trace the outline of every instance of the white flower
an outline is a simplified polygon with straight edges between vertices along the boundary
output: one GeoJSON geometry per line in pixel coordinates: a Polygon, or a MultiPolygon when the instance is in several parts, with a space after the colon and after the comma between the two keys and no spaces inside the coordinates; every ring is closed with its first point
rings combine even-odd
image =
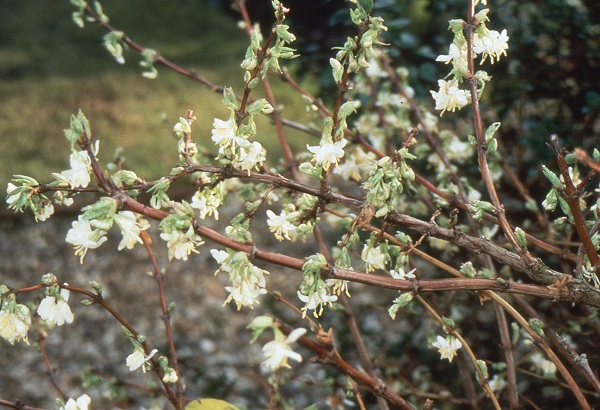
{"type": "Polygon", "coordinates": [[[489,57],[493,65],[494,62],[494,57],[498,62],[501,55],[507,55],[506,51],[508,48],[508,43],[509,37],[505,28],[501,33],[494,30],[485,30],[485,33],[480,33],[473,37],[473,51],[477,54],[483,54],[481,62],[482,64],[489,55],[489,57]]]}
{"type": "Polygon", "coordinates": [[[268,217],[267,223],[271,232],[273,232],[277,240],[282,241],[285,237],[287,240],[291,240],[289,233],[296,231],[296,226],[289,222],[289,218],[292,216],[295,218],[299,214],[296,212],[292,212],[289,216],[284,210],[278,215],[271,211],[272,210],[267,210],[266,213],[268,217]]]}
{"type": "Polygon", "coordinates": [[[366,269],[367,273],[368,273],[376,269],[385,269],[386,256],[381,250],[379,246],[375,247],[365,245],[361,253],[361,258],[367,265],[366,269]]]}
{"type": "Polygon", "coordinates": [[[44,221],[48,219],[54,212],[54,207],[51,203],[43,201],[46,203],[40,204],[41,205],[35,212],[35,217],[37,223],[38,219],[40,221],[44,221]]]}
{"type": "Polygon", "coordinates": [[[69,399],[65,405],[65,406],[60,407],[59,410],[88,410],[88,407],[91,403],[91,398],[86,394],[85,394],[81,396],[75,401],[74,399],[70,398],[69,399]]]}
{"type": "Polygon", "coordinates": [[[438,350],[441,355],[441,359],[448,359],[451,363],[453,359],[457,354],[457,350],[462,347],[462,343],[457,339],[453,336],[449,335],[445,338],[438,335],[437,337],[437,341],[432,343],[432,346],[438,348],[438,350]]]}
{"type": "Polygon", "coordinates": [[[214,214],[215,219],[218,220],[219,216],[218,207],[222,204],[222,199],[211,189],[205,189],[202,191],[197,191],[192,198],[191,207],[199,210],[200,218],[203,219],[207,216],[210,216],[214,214]]]}
{"type": "Polygon", "coordinates": [[[86,151],[78,151],[80,152],[70,154],[70,163],[71,169],[60,172],[67,179],[68,179],[72,187],[87,187],[90,181],[91,159],[86,151]]]}
{"type": "Polygon", "coordinates": [[[368,66],[365,70],[365,74],[371,79],[382,78],[388,77],[388,73],[384,70],[381,67],[377,59],[372,59],[368,61],[368,66]]]}
{"type": "Polygon", "coordinates": [[[406,273],[403,268],[399,268],[398,271],[390,270],[390,274],[393,278],[397,279],[406,280],[412,280],[416,278],[417,277],[413,274],[416,270],[417,269],[413,269],[406,273]]]}
{"type": "Polygon", "coordinates": [[[213,249],[210,252],[213,257],[220,265],[219,269],[214,273],[216,274],[221,271],[228,272],[231,286],[224,287],[230,293],[223,306],[232,301],[236,303],[238,311],[243,305],[252,308],[255,303],[259,303],[258,298],[259,296],[267,293],[265,289],[266,281],[264,275],[270,273],[255,266],[248,260],[247,255],[243,252],[230,253],[213,249]]]}
{"type": "Polygon", "coordinates": [[[468,69],[467,62],[467,48],[465,43],[460,49],[456,44],[452,43],[449,48],[449,55],[439,55],[436,59],[436,61],[441,61],[447,64],[452,63],[454,69],[461,73],[466,73],[468,69]]]}
{"type": "Polygon", "coordinates": [[[262,350],[267,359],[262,364],[273,372],[281,368],[292,368],[288,363],[288,359],[294,360],[298,362],[302,362],[302,358],[301,355],[293,351],[289,345],[294,342],[306,333],[306,329],[302,328],[292,330],[286,339],[281,342],[276,335],[276,339],[265,344],[262,350]]]}
{"type": "Polygon", "coordinates": [[[311,147],[307,145],[307,149],[314,154],[314,158],[316,162],[320,165],[327,171],[332,163],[337,166],[338,162],[344,155],[344,151],[343,149],[347,142],[345,139],[341,139],[334,143],[330,141],[323,143],[319,146],[311,147]]]}
{"type": "Polygon", "coordinates": [[[499,392],[504,389],[507,385],[507,383],[504,379],[504,378],[497,374],[493,376],[493,377],[488,383],[493,392],[499,392]]]}
{"type": "Polygon", "coordinates": [[[258,297],[267,293],[265,289],[266,281],[264,275],[269,273],[253,265],[248,261],[246,256],[246,262],[241,263],[235,267],[229,266],[225,262],[220,268],[230,273],[230,281],[232,285],[224,288],[231,293],[224,303],[224,305],[233,300],[236,304],[238,310],[243,306],[253,308],[254,303],[258,303],[258,297]]]}
{"type": "Polygon", "coordinates": [[[27,306],[9,301],[5,301],[0,312],[0,336],[14,346],[15,341],[22,339],[29,345],[27,333],[31,325],[31,321],[30,312],[27,306]]]}
{"type": "Polygon", "coordinates": [[[555,376],[557,369],[555,365],[552,361],[545,358],[541,352],[537,352],[531,356],[530,360],[532,364],[532,369],[543,374],[546,377],[551,377],[555,376]]]}
{"type": "Polygon", "coordinates": [[[191,227],[185,232],[176,229],[170,233],[161,233],[160,235],[163,240],[167,241],[169,260],[176,259],[187,261],[188,257],[192,252],[197,253],[196,247],[204,243],[198,235],[194,233],[193,229],[191,227]]]}
{"type": "Polygon", "coordinates": [[[65,289],[61,289],[60,294],[56,297],[48,295],[40,302],[37,312],[42,319],[54,323],[59,326],[61,326],[65,323],[69,324],[73,322],[74,316],[70,309],[68,302],[70,294],[69,290],[65,289]]]}
{"type": "Polygon", "coordinates": [[[147,229],[149,226],[148,222],[143,219],[137,220],[137,215],[130,211],[120,211],[113,218],[114,220],[121,230],[123,237],[118,247],[119,252],[122,248],[132,249],[136,243],[143,243],[140,237],[141,231],[147,229]]]}
{"type": "Polygon", "coordinates": [[[445,147],[445,152],[449,160],[455,161],[459,163],[463,163],[470,158],[473,154],[473,148],[469,142],[465,141],[461,141],[459,137],[453,134],[446,142],[445,147]]]}
{"type": "Polygon", "coordinates": [[[177,374],[174,369],[170,368],[169,368],[167,372],[166,371],[162,379],[162,381],[165,383],[175,383],[178,381],[178,377],[177,374]]]}
{"type": "MultiPolygon", "coordinates": [[[[228,252],[220,250],[212,249],[211,248],[210,252],[213,257],[219,264],[223,264],[223,263],[229,256],[228,252]]],[[[226,270],[222,267],[220,268],[228,272],[230,270],[226,270]]]]}
{"type": "Polygon", "coordinates": [[[266,158],[264,153],[266,152],[262,146],[259,142],[253,141],[248,148],[240,148],[240,153],[237,161],[234,165],[238,168],[242,170],[247,170],[249,176],[251,169],[256,168],[264,162],[266,158]]]}
{"type": "Polygon", "coordinates": [[[153,349],[148,356],[145,356],[143,349],[140,347],[136,347],[133,353],[129,355],[126,359],[126,364],[130,371],[134,371],[140,367],[142,367],[142,371],[145,373],[147,369],[145,365],[158,351],[157,349],[153,349]]]}
{"type": "Polygon", "coordinates": [[[468,91],[459,89],[457,80],[446,81],[444,80],[438,80],[439,92],[431,91],[430,92],[436,102],[435,110],[442,110],[440,116],[447,110],[454,112],[457,108],[459,109],[467,105],[470,100],[470,95],[468,91]]]}
{"type": "Polygon", "coordinates": [[[225,305],[234,300],[239,311],[242,306],[253,308],[254,303],[258,303],[258,296],[268,293],[264,288],[264,283],[260,287],[260,282],[248,280],[240,280],[232,286],[224,287],[230,294],[223,305],[225,305]]]}
{"type": "Polygon", "coordinates": [[[80,255],[80,263],[83,263],[84,256],[86,255],[88,249],[95,249],[102,245],[107,239],[104,231],[97,229],[93,231],[89,220],[84,219],[80,215],[77,221],[72,222],[72,228],[67,232],[66,242],[74,245],[75,249],[75,255],[80,255]]]}
{"type": "Polygon", "coordinates": [[[213,124],[212,139],[215,143],[220,145],[219,153],[222,153],[227,148],[231,147],[231,151],[235,151],[236,145],[242,147],[246,147],[250,145],[249,141],[241,137],[236,136],[236,126],[233,119],[225,121],[215,118],[213,124]]]}
{"type": "Polygon", "coordinates": [[[309,295],[305,295],[299,291],[297,293],[299,299],[303,302],[305,302],[305,306],[301,309],[303,312],[303,317],[305,317],[308,310],[313,310],[313,316],[318,317],[323,313],[323,304],[331,304],[339,299],[336,295],[330,294],[328,287],[324,283],[323,286],[319,286],[314,292],[309,293],[309,295]]]}
{"type": "Polygon", "coordinates": [[[7,197],[6,201],[9,206],[10,206],[14,203],[19,199],[21,194],[19,193],[12,194],[13,191],[18,187],[11,183],[8,183],[6,193],[7,193],[7,197]]]}

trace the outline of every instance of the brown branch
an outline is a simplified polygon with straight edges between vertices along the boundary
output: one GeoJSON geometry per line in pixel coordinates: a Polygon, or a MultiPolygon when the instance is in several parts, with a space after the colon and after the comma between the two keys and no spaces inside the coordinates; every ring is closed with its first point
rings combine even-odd
{"type": "MultiPolygon", "coordinates": [[[[457,235],[455,231],[443,228],[435,224],[406,215],[393,212],[388,215],[387,220],[390,224],[401,226],[445,240],[467,249],[488,254],[496,260],[520,272],[526,273],[533,279],[547,285],[553,284],[556,280],[564,275],[541,264],[534,271],[516,254],[496,245],[485,238],[477,238],[464,234],[457,235]]],[[[359,212],[363,205],[362,201],[331,192],[324,193],[319,189],[290,180],[279,175],[267,175],[252,173],[249,176],[246,172],[199,165],[186,170],[191,173],[198,171],[220,174],[230,178],[235,177],[256,182],[263,182],[319,197],[327,203],[335,203],[359,212]]],[[[585,303],[594,306],[600,306],[600,291],[587,286],[577,279],[573,279],[566,285],[569,289],[569,295],[561,294],[559,300],[569,300],[573,302],[585,303]]],[[[167,211],[153,209],[142,204],[122,193],[116,193],[112,196],[119,201],[128,209],[155,219],[162,219],[168,215],[167,211]]],[[[252,245],[241,244],[210,229],[196,224],[196,230],[198,234],[230,248],[252,253],[252,245]]],[[[264,251],[258,251],[253,254],[260,259],[299,270],[305,261],[288,256],[264,251]]]]}
{"type": "MultiPolygon", "coordinates": [[[[397,393],[391,390],[381,381],[354,367],[347,362],[331,347],[326,347],[322,344],[306,336],[301,336],[297,342],[302,346],[310,350],[317,355],[316,362],[322,363],[333,367],[360,385],[365,386],[377,395],[387,400],[394,409],[399,409],[414,410],[415,408],[397,393]]],[[[281,322],[277,322],[283,333],[287,335],[294,329],[286,324],[281,322]]]]}
{"type": "Polygon", "coordinates": [[[509,332],[508,322],[506,319],[506,313],[499,304],[494,303],[494,307],[496,314],[500,336],[501,346],[505,357],[509,405],[511,410],[516,410],[520,408],[517,386],[515,363],[512,345],[512,341],[509,332]]]}
{"type": "Polygon", "coordinates": [[[9,408],[20,410],[48,410],[44,408],[40,408],[26,405],[19,400],[13,402],[6,400],[0,399],[0,406],[3,406],[9,408]]]}
{"type": "Polygon", "coordinates": [[[579,194],[574,186],[568,170],[568,166],[563,155],[558,136],[554,134],[550,137],[550,142],[555,154],[556,160],[565,185],[565,190],[561,193],[567,202],[573,218],[575,227],[589,260],[593,267],[600,268],[600,257],[593,244],[586,228],[579,204],[579,194]]]}
{"type": "MultiPolygon", "coordinates": [[[[201,83],[209,88],[214,92],[223,92],[224,87],[215,84],[193,70],[186,69],[172,62],[156,52],[153,56],[155,62],[168,68],[193,80],[201,83]]],[[[103,21],[96,13],[96,12],[86,5],[84,11],[93,21],[108,31],[113,32],[117,31],[114,27],[107,22],[103,21]]],[[[141,53],[145,52],[146,48],[134,41],[126,35],[123,34],[122,41],[130,47],[141,53]]]]}
{"type": "Polygon", "coordinates": [[[573,152],[579,162],[588,167],[599,173],[600,173],[600,163],[596,162],[594,159],[589,157],[587,153],[584,150],[577,148],[573,152]]]}
{"type": "Polygon", "coordinates": [[[540,265],[539,261],[530,254],[526,247],[521,246],[518,242],[513,229],[508,221],[505,214],[504,207],[497,193],[491,174],[487,160],[487,144],[484,133],[478,94],[477,83],[475,72],[473,44],[474,30],[478,23],[475,17],[475,7],[474,0],[469,0],[469,7],[467,23],[465,28],[467,44],[467,53],[468,75],[467,82],[469,86],[471,94],[471,103],[473,110],[473,117],[475,134],[477,142],[477,152],[478,162],[482,177],[491,200],[496,210],[496,215],[503,232],[508,241],[526,263],[534,269],[540,265]]]}
{"type": "MultiPolygon", "coordinates": [[[[99,305],[107,311],[112,316],[137,339],[141,335],[114,307],[105,300],[103,296],[91,292],[85,289],[79,287],[63,284],[59,284],[60,287],[76,293],[78,293],[88,297],[94,303],[99,305]]],[[[151,358],[152,369],[158,376],[165,390],[168,399],[173,403],[177,402],[175,395],[168,383],[162,381],[164,374],[156,358],[151,358]]],[[[146,355],[150,355],[151,349],[146,341],[141,343],[146,355]]]]}

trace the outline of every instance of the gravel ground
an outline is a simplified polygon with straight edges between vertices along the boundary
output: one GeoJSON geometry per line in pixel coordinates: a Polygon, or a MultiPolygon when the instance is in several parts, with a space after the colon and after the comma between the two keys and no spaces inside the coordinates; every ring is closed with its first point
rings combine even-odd
{"type": "MultiPolygon", "coordinates": [[[[306,326],[287,309],[266,298],[255,310],[244,309],[238,312],[233,305],[222,306],[228,294],[224,289],[226,274],[212,275],[218,266],[209,254],[210,243],[186,263],[166,261],[166,249],[155,230],[151,230],[159,263],[166,271],[167,300],[178,303],[172,317],[176,342],[186,384],[186,395],[190,397],[218,397],[250,409],[267,408],[269,395],[266,385],[267,375],[259,365],[262,358],[261,343],[250,345],[251,332],[246,327],[253,318],[271,308],[292,325],[306,326]]],[[[98,249],[89,250],[82,265],[64,239],[74,216],[53,218],[49,221],[36,224],[28,214],[21,218],[4,218],[0,224],[0,282],[16,289],[38,283],[43,274],[52,272],[63,282],[89,288],[88,281],[95,280],[103,285],[105,298],[162,352],[166,352],[166,340],[160,316],[155,282],[146,274],[151,268],[142,245],[129,251],[116,252],[121,233],[111,231],[108,242],[98,249]]],[[[153,374],[129,373],[125,365],[125,357],[132,352],[132,344],[121,334],[121,326],[99,307],[79,305],[80,296],[72,293],[70,303],[75,316],[75,323],[51,329],[46,345],[58,382],[69,396],[76,397],[86,392],[93,398],[93,408],[133,408],[150,407],[154,402],[158,408],[169,408],[164,399],[156,402],[133,389],[128,389],[129,401],[116,401],[106,398],[106,386],[82,389],[80,372],[88,366],[100,372],[128,382],[143,384],[153,381],[153,374]]],[[[3,359],[0,363],[0,398],[13,401],[18,399],[29,405],[53,408],[57,394],[47,376],[41,356],[33,346],[37,333],[32,329],[29,334],[32,346],[19,342],[12,347],[2,340],[3,359]]],[[[320,402],[319,408],[330,408],[326,403],[332,391],[319,383],[331,370],[309,362],[310,352],[302,351],[305,361],[294,365],[293,379],[287,382],[282,389],[284,396],[292,401],[294,408],[303,408],[311,403],[320,402]]],[[[284,291],[292,301],[301,278],[298,273],[270,266],[269,284],[273,289],[284,291]]],[[[279,245],[268,232],[254,237],[262,247],[279,245]]],[[[292,244],[294,255],[314,253],[309,245],[292,244]]],[[[360,308],[371,304],[368,294],[358,295],[351,299],[360,308]]],[[[23,303],[37,295],[20,295],[18,300],[23,303]]],[[[269,333],[262,343],[272,338],[269,333]]]]}

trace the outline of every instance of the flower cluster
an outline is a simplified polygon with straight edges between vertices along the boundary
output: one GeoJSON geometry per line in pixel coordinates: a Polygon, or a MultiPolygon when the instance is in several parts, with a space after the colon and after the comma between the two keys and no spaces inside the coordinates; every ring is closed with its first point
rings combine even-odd
{"type": "Polygon", "coordinates": [[[0,313],[0,336],[12,345],[17,341],[22,340],[29,345],[27,333],[31,325],[31,320],[30,311],[28,307],[22,304],[17,304],[14,293],[4,296],[8,290],[3,284],[1,290],[2,295],[0,313]]]}
{"type": "MultiPolygon", "coordinates": [[[[475,76],[480,86],[479,92],[483,91],[483,86],[490,78],[483,70],[476,73],[470,73],[468,66],[468,41],[464,34],[464,29],[467,23],[461,20],[450,20],[450,28],[454,33],[454,38],[447,55],[439,55],[436,60],[452,65],[453,69],[448,76],[453,78],[449,80],[438,80],[438,91],[430,91],[436,103],[436,110],[440,110],[442,116],[445,111],[454,111],[462,108],[470,103],[472,97],[469,91],[461,89],[460,85],[464,79],[470,76],[475,76]]],[[[489,57],[492,64],[499,60],[502,55],[506,56],[509,38],[505,29],[500,32],[488,29],[485,22],[490,20],[487,16],[489,9],[484,9],[475,15],[476,27],[473,34],[471,47],[474,56],[481,55],[480,65],[489,57]]]]}
{"type": "Polygon", "coordinates": [[[218,208],[223,203],[225,196],[225,185],[222,181],[212,188],[205,188],[196,192],[192,198],[191,207],[199,210],[200,219],[204,219],[207,216],[214,215],[214,218],[218,220],[219,216],[218,208]]]}
{"type": "Polygon", "coordinates": [[[223,271],[228,273],[231,286],[224,287],[230,294],[224,303],[224,305],[232,301],[236,303],[238,311],[243,305],[252,308],[255,303],[259,303],[257,298],[261,295],[266,293],[265,287],[266,283],[264,275],[270,273],[253,265],[249,260],[246,252],[237,252],[232,250],[222,251],[212,249],[211,254],[216,261],[220,264],[220,268],[215,272],[223,271]]]}
{"type": "Polygon", "coordinates": [[[308,310],[312,310],[315,317],[319,317],[323,312],[325,304],[332,305],[338,298],[331,290],[329,284],[321,278],[321,269],[328,264],[325,258],[322,254],[317,254],[309,257],[302,268],[303,272],[303,281],[297,293],[298,297],[306,305],[301,309],[305,318],[308,310]]]}
{"type": "Polygon", "coordinates": [[[281,242],[283,239],[292,240],[296,232],[297,227],[292,222],[296,222],[300,214],[298,211],[295,211],[295,207],[291,204],[289,213],[284,208],[278,216],[272,210],[267,210],[266,213],[268,218],[267,222],[270,231],[274,233],[275,238],[281,242]],[[294,235],[290,238],[290,234],[294,235]]]}
{"type": "Polygon", "coordinates": [[[385,270],[385,265],[387,260],[389,260],[389,256],[388,253],[381,249],[386,246],[384,245],[373,246],[372,240],[368,242],[370,243],[365,244],[363,249],[361,253],[361,259],[365,262],[366,266],[366,272],[369,273],[377,269],[385,270]]]}
{"type": "MultiPolygon", "coordinates": [[[[213,124],[212,139],[219,147],[219,155],[217,159],[226,164],[231,164],[238,169],[250,172],[254,168],[258,168],[263,163],[266,158],[266,152],[262,145],[256,141],[249,141],[250,135],[241,132],[253,127],[246,126],[238,129],[233,116],[226,121],[215,118],[213,124]]],[[[266,113],[272,111],[272,107],[265,102],[268,107],[261,110],[266,113]]]]}
{"type": "Polygon", "coordinates": [[[395,153],[395,159],[388,157],[384,157],[377,161],[370,169],[370,173],[368,178],[362,185],[367,192],[366,197],[366,202],[373,206],[376,210],[375,217],[383,217],[393,210],[392,200],[397,197],[404,191],[403,180],[410,181],[415,179],[415,174],[406,161],[417,158],[409,153],[407,148],[403,148],[395,153]]]}
{"type": "Polygon", "coordinates": [[[191,253],[198,253],[196,248],[204,243],[199,235],[195,233],[193,222],[193,211],[189,203],[183,201],[180,203],[172,202],[173,213],[171,213],[161,221],[159,228],[162,232],[160,238],[167,242],[169,260],[175,259],[186,260],[191,253]]]}
{"type": "Polygon", "coordinates": [[[46,296],[40,303],[37,310],[38,315],[45,321],[56,324],[57,326],[61,326],[65,323],[69,324],[73,322],[74,316],[68,304],[70,293],[68,289],[61,289],[57,284],[46,288],[46,296]]]}
{"type": "Polygon", "coordinates": [[[341,139],[335,142],[329,137],[321,140],[321,144],[318,146],[307,146],[307,149],[314,154],[314,161],[326,171],[329,170],[330,166],[333,164],[337,166],[339,161],[344,155],[344,147],[347,143],[346,139],[341,139]]]}
{"type": "Polygon", "coordinates": [[[38,188],[39,184],[35,179],[21,175],[15,175],[13,181],[21,185],[16,185],[11,182],[7,186],[7,197],[6,201],[10,209],[17,211],[22,211],[27,207],[31,209],[34,214],[36,221],[46,221],[54,212],[54,206],[47,196],[39,192],[38,188]]]}
{"type": "Polygon", "coordinates": [[[116,200],[108,197],[103,197],[96,203],[83,208],[84,213],[78,217],[78,220],[72,223],[72,228],[67,232],[66,242],[74,245],[75,251],[75,255],[80,256],[80,262],[83,263],[83,260],[88,250],[97,248],[107,241],[106,233],[115,223],[120,229],[123,238],[118,247],[119,251],[125,248],[132,249],[136,243],[142,243],[140,236],[141,231],[146,230],[150,225],[142,216],[129,211],[116,211],[118,205],[116,200]]]}

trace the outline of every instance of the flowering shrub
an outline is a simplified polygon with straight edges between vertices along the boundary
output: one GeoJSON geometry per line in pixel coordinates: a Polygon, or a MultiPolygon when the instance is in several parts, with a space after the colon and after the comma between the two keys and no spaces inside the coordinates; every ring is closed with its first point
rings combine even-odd
{"type": "MultiPolygon", "coordinates": [[[[549,183],[544,202],[534,200],[502,157],[502,125],[480,105],[494,80],[485,68],[510,56],[510,30],[493,25],[493,5],[470,0],[465,18],[448,22],[453,38],[447,53],[436,58],[451,69],[430,93],[433,100],[417,101],[408,71],[393,64],[382,38],[387,23],[373,14],[373,0],[353,0],[348,15],[356,30],[328,61],[338,91],[332,107],[303,88],[282,65],[295,57],[293,28],[284,23],[289,10],[277,0],[272,1],[276,23],[264,32],[250,20],[244,1],[237,2],[250,42],[242,62],[244,90],[216,86],[197,74],[174,64],[111,26],[99,3],[74,0],[74,21],[82,28],[88,20],[107,29],[103,44],[121,65],[126,46],[141,52],[143,75],[151,80],[159,74],[156,66],[166,66],[223,93],[223,116],[214,119],[211,139],[194,136],[195,115],[191,110],[173,126],[179,160],[163,178],[148,182],[120,163],[109,166],[98,161],[100,146],[83,111],[73,115],[65,135],[70,144],[70,169],[52,175],[53,181],[46,183],[17,174],[7,188],[7,206],[17,212],[31,209],[37,222],[50,219],[56,207],[72,207],[76,196],[95,195],[96,202],[83,208],[65,238],[84,265],[86,255],[107,243],[111,228],[122,235],[118,250],[144,246],[156,281],[168,349],[136,330],[136,325],[104,297],[102,284],[91,281],[89,288],[63,283],[60,273],[43,275],[39,284],[19,289],[1,284],[0,336],[9,343],[29,343],[28,333],[34,333],[51,378],[53,374],[43,342],[53,326],[71,325],[78,312],[69,302],[74,293],[84,298],[82,304],[105,309],[122,327],[134,350],[122,362],[131,372],[152,373],[160,394],[176,408],[236,408],[227,402],[198,400],[185,396],[187,371],[178,358],[164,271],[157,262],[152,235],[163,240],[169,260],[188,261],[193,253],[208,252],[228,277],[226,304],[233,301],[237,309],[253,309],[266,299],[293,312],[293,326],[273,309],[271,315],[258,315],[249,325],[254,341],[264,343],[262,365],[271,389],[265,401],[271,409],[292,406],[278,390],[306,357],[338,372],[323,384],[331,384],[330,407],[433,408],[434,404],[517,408],[531,402],[539,407],[560,407],[537,394],[543,386],[564,389],[559,396],[586,409],[600,396],[600,384],[589,362],[597,359],[600,254],[600,198],[591,183],[600,166],[600,152],[564,151],[556,134],[549,139],[557,164],[540,169],[549,183]],[[287,119],[268,83],[276,75],[304,98],[311,116],[305,125],[287,119]],[[283,157],[281,161],[263,147],[255,118],[269,115],[276,130],[283,157]],[[380,350],[368,332],[378,325],[382,340],[391,321],[402,322],[410,331],[397,336],[402,352],[386,343],[380,350]],[[501,186],[505,175],[521,194],[520,212],[528,212],[527,218],[508,212],[501,186]],[[277,266],[297,270],[297,288],[279,291],[269,285],[269,278],[281,274],[277,266]],[[207,219],[219,220],[227,203],[242,203],[245,209],[217,230],[207,227],[207,219]],[[285,127],[296,128],[312,138],[303,150],[292,151],[285,127]],[[376,315],[353,309],[353,294],[376,296],[376,315]],[[279,242],[306,243],[287,252],[261,247],[260,236],[268,234],[279,242]],[[174,200],[168,189],[191,179],[195,190],[187,199],[174,200]],[[479,309],[497,322],[478,330],[479,309]],[[552,319],[555,311],[570,318],[568,329],[552,319]],[[460,383],[448,381],[449,372],[460,372],[460,383]],[[359,363],[347,357],[347,351],[357,351],[359,363]],[[561,212],[551,223],[548,212],[561,212]],[[485,344],[502,347],[500,354],[485,344]],[[261,88],[266,98],[255,97],[261,88]]],[[[95,399],[85,394],[75,400],[59,389],[58,408],[87,409],[95,399]]],[[[23,409],[22,404],[0,398],[0,404],[23,409]]],[[[131,297],[144,297],[131,288],[131,297]]]]}

